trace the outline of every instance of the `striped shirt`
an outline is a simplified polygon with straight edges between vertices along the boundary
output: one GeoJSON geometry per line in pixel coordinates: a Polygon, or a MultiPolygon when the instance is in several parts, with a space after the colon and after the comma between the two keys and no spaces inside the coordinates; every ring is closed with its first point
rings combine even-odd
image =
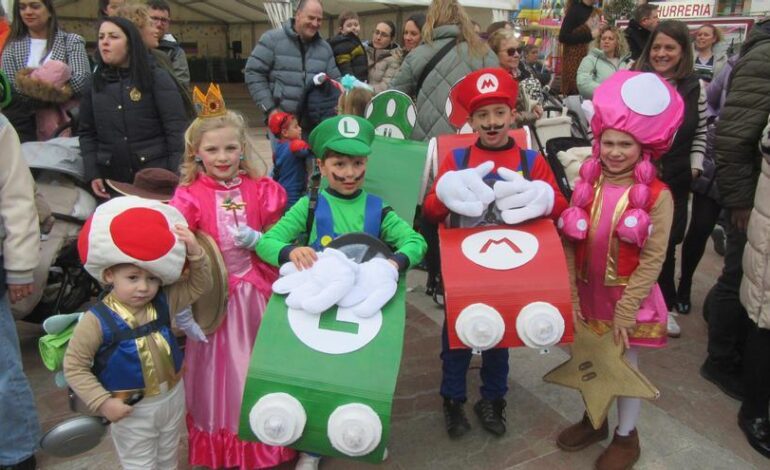
{"type": "Polygon", "coordinates": [[[691,168],[703,171],[703,162],[706,150],[707,134],[707,109],[705,88],[702,80],[700,83],[700,90],[698,102],[698,125],[695,132],[691,146],[690,155],[691,168]]]}

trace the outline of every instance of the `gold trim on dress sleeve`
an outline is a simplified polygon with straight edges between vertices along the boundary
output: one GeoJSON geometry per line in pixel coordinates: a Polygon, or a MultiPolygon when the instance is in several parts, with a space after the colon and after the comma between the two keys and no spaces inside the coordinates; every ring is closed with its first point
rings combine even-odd
{"type": "MultiPolygon", "coordinates": [[[[641,324],[637,323],[633,330],[629,335],[629,339],[658,339],[667,336],[667,328],[665,324],[657,323],[645,323],[641,324]]],[[[589,327],[595,332],[600,335],[604,334],[612,330],[613,325],[611,321],[607,320],[589,319],[587,322],[589,327]]]]}

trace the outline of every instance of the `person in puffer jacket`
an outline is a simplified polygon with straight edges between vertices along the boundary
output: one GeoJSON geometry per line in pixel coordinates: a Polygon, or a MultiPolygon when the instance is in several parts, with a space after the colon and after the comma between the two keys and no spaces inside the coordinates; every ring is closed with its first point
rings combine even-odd
{"type": "Polygon", "coordinates": [[[354,12],[350,11],[346,11],[340,14],[339,21],[339,34],[330,39],[329,43],[332,48],[337,66],[340,72],[343,76],[349,74],[354,75],[359,81],[366,82],[368,79],[368,68],[366,52],[362,42],[359,37],[360,25],[358,15],[354,12]]]}
{"type": "Polygon", "coordinates": [[[277,28],[264,33],[248,58],[245,69],[245,81],[253,100],[265,112],[266,118],[274,111],[279,110],[298,115],[306,85],[317,73],[324,73],[333,79],[339,79],[340,75],[331,46],[318,34],[323,16],[323,9],[319,0],[307,0],[302,2],[294,17],[277,28]]]}
{"type": "Polygon", "coordinates": [[[770,260],[770,207],[767,202],[770,198],[770,120],[760,140],[760,150],[762,154],[761,171],[758,179],[753,208],[749,220],[747,232],[747,242],[743,256],[743,277],[740,289],[740,299],[752,322],[748,335],[744,355],[744,398],[739,417],[739,424],[746,434],[752,447],[766,457],[770,458],[770,420],[768,420],[768,405],[770,405],[770,310],[768,310],[768,298],[770,298],[770,260]],[[763,435],[757,435],[756,431],[763,431],[763,435]]]}
{"type": "Polygon", "coordinates": [[[405,93],[416,98],[417,119],[411,139],[426,141],[435,136],[455,133],[445,113],[445,106],[451,87],[470,72],[483,68],[499,66],[497,55],[477,36],[466,12],[457,0],[434,0],[429,7],[423,32],[423,43],[411,51],[404,60],[398,73],[390,84],[391,88],[405,93]],[[423,83],[418,83],[427,65],[449,43],[455,44],[427,74],[423,83]]]}

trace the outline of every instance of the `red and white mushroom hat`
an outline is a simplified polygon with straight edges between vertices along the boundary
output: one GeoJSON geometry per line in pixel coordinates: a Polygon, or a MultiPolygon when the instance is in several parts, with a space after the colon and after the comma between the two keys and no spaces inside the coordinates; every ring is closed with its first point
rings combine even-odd
{"type": "Polygon", "coordinates": [[[81,261],[88,273],[103,283],[103,271],[115,265],[129,263],[144,269],[156,275],[164,285],[172,284],[180,277],[186,258],[186,248],[184,243],[178,239],[172,229],[177,224],[187,226],[186,220],[177,209],[161,202],[133,196],[125,196],[111,199],[98,207],[94,213],[85,223],[79,235],[78,248],[81,261]]]}

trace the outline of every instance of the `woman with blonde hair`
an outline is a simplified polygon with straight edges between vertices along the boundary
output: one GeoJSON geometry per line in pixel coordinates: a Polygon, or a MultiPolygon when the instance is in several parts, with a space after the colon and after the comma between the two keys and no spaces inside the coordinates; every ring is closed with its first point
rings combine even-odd
{"type": "Polygon", "coordinates": [[[445,105],[451,86],[470,72],[481,68],[498,66],[497,57],[474,31],[473,24],[458,0],[435,0],[430,5],[422,32],[423,43],[411,51],[404,60],[400,70],[391,83],[391,88],[404,92],[416,98],[417,108],[417,121],[411,138],[417,140],[427,140],[435,136],[454,132],[445,113],[445,105]]]}
{"type": "Polygon", "coordinates": [[[727,55],[723,52],[716,52],[714,49],[716,45],[722,41],[723,35],[720,29],[713,25],[709,24],[704,24],[696,31],[693,43],[694,55],[694,69],[699,78],[708,83],[718,74],[727,62],[727,55]]]}
{"type": "Polygon", "coordinates": [[[523,68],[521,64],[524,47],[512,30],[502,28],[494,32],[488,40],[489,45],[498,57],[501,67],[509,73],[519,82],[518,95],[516,101],[516,115],[515,122],[517,128],[526,125],[533,125],[536,120],[542,117],[543,111],[540,100],[541,87],[539,81],[523,68]]]}
{"type": "Polygon", "coordinates": [[[577,84],[580,95],[586,99],[592,99],[594,90],[605,80],[617,71],[629,69],[632,63],[628,45],[624,35],[616,27],[605,25],[600,28],[600,33],[592,43],[593,47],[589,52],[587,56],[583,58],[577,71],[577,84]]]}

